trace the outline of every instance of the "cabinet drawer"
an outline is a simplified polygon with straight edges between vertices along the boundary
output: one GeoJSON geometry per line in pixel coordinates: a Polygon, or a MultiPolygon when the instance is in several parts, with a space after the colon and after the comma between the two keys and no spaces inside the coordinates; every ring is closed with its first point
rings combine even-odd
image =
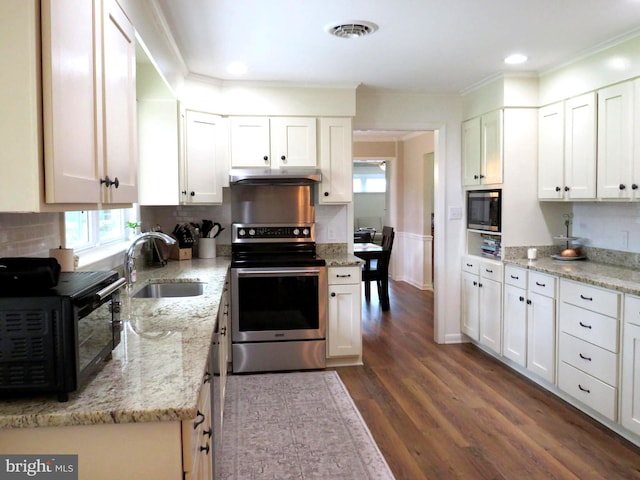
{"type": "Polygon", "coordinates": [[[624,319],[626,323],[630,323],[636,325],[640,325],[640,297],[629,295],[625,295],[624,319]]]}
{"type": "Polygon", "coordinates": [[[560,286],[561,296],[561,301],[575,305],[596,312],[613,317],[618,318],[619,314],[620,298],[620,294],[616,292],[595,287],[584,284],[563,279],[560,286]]]}
{"type": "Polygon", "coordinates": [[[505,265],[505,271],[504,282],[509,285],[512,285],[519,288],[526,289],[527,281],[527,270],[511,265],[505,265]]]}
{"type": "Polygon", "coordinates": [[[480,264],[480,276],[485,279],[490,279],[502,283],[503,279],[503,271],[502,264],[493,262],[481,261],[480,264]]]}
{"type": "Polygon", "coordinates": [[[347,284],[360,283],[361,279],[361,270],[359,266],[355,266],[353,267],[333,267],[328,269],[328,284],[347,284]]]}
{"type": "Polygon", "coordinates": [[[560,308],[560,331],[568,333],[576,337],[615,353],[618,353],[618,323],[617,319],[603,315],[565,303],[561,303],[560,308]]]}
{"type": "Polygon", "coordinates": [[[613,421],[617,421],[617,389],[606,384],[564,362],[560,362],[559,369],[559,380],[558,384],[559,388],[581,402],[609,419],[613,421]]]}
{"type": "Polygon", "coordinates": [[[480,264],[480,260],[476,258],[467,256],[468,257],[462,257],[462,270],[477,275],[479,272],[480,264]]]}
{"type": "Polygon", "coordinates": [[[552,298],[556,298],[556,286],[557,278],[546,274],[530,271],[529,274],[528,291],[552,298]]]}
{"type": "Polygon", "coordinates": [[[560,336],[559,353],[560,360],[577,368],[614,387],[618,386],[618,356],[614,353],[563,332],[560,336]]]}

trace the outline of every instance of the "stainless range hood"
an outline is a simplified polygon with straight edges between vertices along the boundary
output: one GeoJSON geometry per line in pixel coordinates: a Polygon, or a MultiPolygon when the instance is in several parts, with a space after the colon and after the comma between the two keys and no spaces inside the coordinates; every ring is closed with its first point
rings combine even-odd
{"type": "Polygon", "coordinates": [[[307,185],[319,183],[322,177],[320,169],[304,167],[289,167],[287,168],[274,169],[264,168],[238,168],[230,170],[230,186],[235,184],[242,185],[307,185]]]}

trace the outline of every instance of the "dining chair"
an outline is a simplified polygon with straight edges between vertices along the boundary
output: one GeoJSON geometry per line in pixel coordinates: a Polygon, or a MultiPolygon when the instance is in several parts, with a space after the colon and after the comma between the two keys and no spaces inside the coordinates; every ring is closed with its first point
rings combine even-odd
{"type": "Polygon", "coordinates": [[[383,229],[382,250],[378,259],[374,260],[369,263],[369,268],[363,267],[362,273],[362,277],[365,287],[365,298],[368,303],[370,301],[371,291],[370,282],[375,281],[377,286],[379,300],[383,311],[387,311],[390,307],[389,302],[389,291],[388,287],[389,267],[390,260],[395,234],[393,227],[384,226],[383,229]]]}

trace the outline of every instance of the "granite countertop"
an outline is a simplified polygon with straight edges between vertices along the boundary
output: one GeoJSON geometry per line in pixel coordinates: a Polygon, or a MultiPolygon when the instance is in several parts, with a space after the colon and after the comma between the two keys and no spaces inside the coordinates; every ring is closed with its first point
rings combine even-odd
{"type": "Polygon", "coordinates": [[[587,260],[563,261],[550,258],[541,258],[531,261],[524,259],[514,259],[504,260],[504,264],[511,264],[526,268],[593,285],[635,295],[640,295],[640,271],[628,268],[600,263],[587,260]]]}
{"type": "Polygon", "coordinates": [[[204,295],[193,297],[150,299],[131,299],[123,289],[121,318],[124,323],[121,342],[113,352],[113,356],[85,387],[71,394],[68,402],[60,403],[51,395],[34,398],[4,400],[0,401],[0,428],[12,428],[168,421],[178,421],[195,418],[197,402],[207,364],[207,357],[216,323],[219,304],[230,262],[228,256],[207,260],[170,261],[165,267],[138,271],[138,279],[134,292],[153,279],[197,280],[207,282],[204,295]]]}
{"type": "Polygon", "coordinates": [[[361,259],[352,254],[346,253],[333,253],[331,254],[326,254],[322,255],[326,262],[326,267],[358,266],[366,263],[361,259]]]}

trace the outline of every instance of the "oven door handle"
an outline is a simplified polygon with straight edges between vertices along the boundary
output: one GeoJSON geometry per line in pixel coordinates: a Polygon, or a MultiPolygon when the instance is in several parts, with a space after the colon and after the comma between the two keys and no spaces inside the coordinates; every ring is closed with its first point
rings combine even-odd
{"type": "Polygon", "coordinates": [[[263,270],[255,271],[239,272],[239,276],[262,276],[285,275],[316,275],[320,274],[320,270],[316,269],[311,270],[309,269],[303,269],[297,270],[293,269],[291,270],[263,270]]]}
{"type": "Polygon", "coordinates": [[[104,288],[96,293],[96,296],[99,298],[100,302],[117,290],[123,287],[127,283],[125,278],[121,277],[113,283],[104,288]]]}

